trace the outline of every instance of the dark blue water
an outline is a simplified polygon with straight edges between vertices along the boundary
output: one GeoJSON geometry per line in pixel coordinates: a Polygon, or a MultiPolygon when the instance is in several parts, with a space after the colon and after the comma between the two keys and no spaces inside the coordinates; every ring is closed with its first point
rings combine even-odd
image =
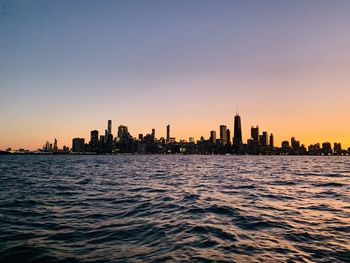
{"type": "Polygon", "coordinates": [[[350,262],[350,157],[314,157],[200,156],[121,156],[0,156],[0,262],[208,262],[212,261],[243,262],[350,262]]]}

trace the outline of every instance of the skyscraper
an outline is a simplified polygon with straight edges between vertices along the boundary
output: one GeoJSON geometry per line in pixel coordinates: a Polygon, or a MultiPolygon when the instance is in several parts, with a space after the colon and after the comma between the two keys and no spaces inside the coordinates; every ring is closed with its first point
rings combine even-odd
{"type": "Polygon", "coordinates": [[[227,144],[231,145],[231,134],[230,129],[228,129],[226,130],[227,144]]]}
{"type": "Polygon", "coordinates": [[[222,145],[226,145],[227,143],[227,127],[224,125],[220,125],[220,139],[222,143],[222,145]]]}
{"type": "Polygon", "coordinates": [[[233,142],[236,149],[237,149],[241,148],[242,144],[242,134],[241,123],[241,119],[239,115],[237,113],[234,118],[234,142],[233,142]]]}
{"type": "Polygon", "coordinates": [[[154,141],[156,137],[155,136],[155,129],[152,129],[152,131],[151,135],[153,139],[154,141]]]}
{"type": "Polygon", "coordinates": [[[272,133],[270,135],[269,143],[271,148],[274,148],[274,137],[272,133]]]}
{"type": "Polygon", "coordinates": [[[54,142],[53,151],[56,151],[54,152],[58,151],[57,139],[55,137],[54,142]]]}
{"type": "Polygon", "coordinates": [[[252,125],[251,130],[251,138],[255,143],[259,142],[259,128],[258,126],[254,127],[252,125]]]}
{"type": "Polygon", "coordinates": [[[216,131],[211,131],[210,134],[210,141],[214,146],[216,143],[216,131]]]}
{"type": "Polygon", "coordinates": [[[84,143],[85,145],[85,139],[83,138],[74,138],[72,141],[72,151],[75,152],[84,152],[85,150],[84,143]]]}
{"type": "Polygon", "coordinates": [[[112,134],[112,121],[110,120],[108,120],[108,127],[107,132],[108,130],[108,135],[112,134]]]}
{"type": "Polygon", "coordinates": [[[91,148],[92,153],[93,152],[97,152],[99,148],[100,143],[99,140],[99,134],[98,130],[93,130],[92,132],[91,130],[90,136],[90,140],[89,144],[91,148]]]}
{"type": "Polygon", "coordinates": [[[167,125],[166,128],[166,142],[169,143],[170,139],[170,125],[167,125]]]}
{"type": "Polygon", "coordinates": [[[260,139],[261,145],[262,146],[267,146],[268,144],[268,135],[266,131],[265,130],[261,136],[261,141],[260,139]]]}

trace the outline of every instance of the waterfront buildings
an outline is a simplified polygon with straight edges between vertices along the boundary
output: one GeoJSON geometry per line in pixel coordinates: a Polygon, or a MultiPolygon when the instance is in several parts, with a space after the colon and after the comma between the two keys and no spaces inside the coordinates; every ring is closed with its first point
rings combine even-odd
{"type": "MultiPolygon", "coordinates": [[[[233,128],[234,132],[233,140],[231,145],[231,133],[229,128],[223,124],[219,126],[219,138],[217,138],[217,131],[211,129],[209,138],[205,139],[202,135],[197,142],[194,137],[189,137],[188,143],[186,140],[176,140],[176,138],[171,136],[170,125],[166,125],[165,136],[157,140],[155,128],[147,135],[139,134],[137,138],[132,136],[129,132],[128,127],[124,125],[119,125],[117,129],[117,136],[113,137],[112,121],[108,120],[106,129],[103,135],[99,135],[99,130],[92,130],[90,133],[90,140],[86,144],[84,138],[77,137],[72,140],[72,147],[63,146],[60,150],[56,138],[53,144],[47,141],[43,147],[37,151],[40,153],[66,153],[70,152],[74,153],[105,154],[128,153],[151,154],[172,154],[176,153],[187,154],[242,154],[265,155],[344,155],[350,154],[350,148],[345,151],[340,143],[334,143],[333,148],[331,142],[318,143],[310,145],[306,148],[301,142],[294,137],[291,137],[290,141],[286,140],[282,142],[281,147],[276,147],[275,142],[274,135],[265,131],[259,134],[259,126],[252,126],[249,139],[246,144],[243,143],[241,118],[237,113],[234,117],[233,128]]],[[[29,153],[23,149],[15,151],[10,149],[6,152],[29,153]]]]}

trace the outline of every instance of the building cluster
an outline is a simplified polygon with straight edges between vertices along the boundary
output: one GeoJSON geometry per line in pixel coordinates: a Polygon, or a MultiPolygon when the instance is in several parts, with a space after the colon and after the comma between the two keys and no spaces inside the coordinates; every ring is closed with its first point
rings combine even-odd
{"type": "Polygon", "coordinates": [[[107,129],[103,135],[99,135],[99,131],[95,130],[91,131],[88,143],[84,138],[74,138],[72,141],[72,147],[71,152],[76,153],[95,153],[99,154],[114,153],[164,154],[239,154],[262,155],[346,155],[350,154],[350,148],[347,150],[343,150],[340,143],[335,143],[333,149],[331,143],[327,143],[311,145],[307,148],[292,136],[290,141],[283,141],[280,147],[275,146],[274,135],[265,131],[259,133],[259,126],[251,126],[251,133],[247,143],[243,143],[242,132],[241,118],[237,113],[234,117],[233,137],[230,129],[225,125],[220,125],[218,135],[215,130],[210,131],[209,139],[202,137],[196,141],[191,136],[188,141],[184,140],[177,141],[174,137],[171,137],[171,129],[170,125],[166,125],[166,136],[157,139],[155,128],[148,135],[139,134],[138,137],[133,137],[129,132],[127,126],[120,125],[117,130],[117,136],[114,137],[112,133],[112,120],[108,121],[107,129]]]}
{"type": "MultiPolygon", "coordinates": [[[[157,138],[155,129],[152,129],[150,133],[145,135],[139,133],[138,137],[133,137],[129,132],[127,126],[122,125],[118,126],[116,137],[112,133],[112,121],[108,119],[107,128],[102,135],[97,129],[90,132],[90,140],[87,141],[83,138],[73,138],[71,149],[64,145],[62,149],[58,148],[57,140],[55,139],[53,144],[47,141],[41,149],[33,153],[74,154],[114,154],[121,153],[144,154],[238,154],[261,155],[350,155],[350,147],[346,150],[342,148],[340,143],[334,143],[333,148],[330,142],[319,143],[306,147],[293,137],[288,141],[283,141],[280,147],[275,146],[274,138],[273,134],[266,131],[260,133],[259,126],[252,126],[250,132],[250,138],[243,144],[242,133],[241,118],[237,113],[233,120],[233,135],[230,129],[225,125],[220,125],[218,135],[215,130],[210,131],[209,139],[202,137],[196,141],[193,137],[189,137],[189,141],[183,140],[178,141],[173,137],[171,137],[171,129],[170,125],[166,125],[166,137],[157,138]]],[[[29,153],[22,149],[16,152],[8,148],[7,152],[24,153],[29,153]]]]}

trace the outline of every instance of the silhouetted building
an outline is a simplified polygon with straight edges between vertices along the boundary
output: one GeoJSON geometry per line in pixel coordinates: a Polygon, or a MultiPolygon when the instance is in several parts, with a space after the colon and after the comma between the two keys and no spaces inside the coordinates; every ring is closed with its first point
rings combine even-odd
{"type": "Polygon", "coordinates": [[[230,145],[231,143],[231,136],[230,129],[227,129],[226,132],[226,137],[227,137],[226,141],[227,145],[230,145]]]}
{"type": "Polygon", "coordinates": [[[216,131],[211,131],[210,134],[210,141],[214,146],[216,143],[216,131]]]}
{"type": "Polygon", "coordinates": [[[290,147],[289,141],[283,141],[281,145],[282,149],[289,149],[290,147]]]}
{"type": "Polygon", "coordinates": [[[166,128],[166,142],[169,143],[170,139],[170,125],[167,125],[166,128]]]}
{"type": "Polygon", "coordinates": [[[58,147],[57,140],[55,137],[54,142],[53,151],[56,152],[58,151],[58,147]]]}
{"type": "Polygon", "coordinates": [[[251,130],[251,139],[255,142],[259,142],[259,128],[258,126],[254,127],[252,125],[251,130]]]}
{"type": "Polygon", "coordinates": [[[334,143],[334,154],[337,155],[342,155],[342,150],[341,143],[334,143]]]}
{"type": "Polygon", "coordinates": [[[241,149],[242,145],[242,134],[241,123],[241,119],[239,115],[237,113],[234,118],[234,139],[233,143],[236,150],[237,150],[241,149]]]}
{"type": "Polygon", "coordinates": [[[270,135],[269,144],[271,148],[274,148],[274,137],[272,133],[270,135]]]}
{"type": "Polygon", "coordinates": [[[268,144],[268,135],[266,131],[265,130],[261,136],[260,135],[260,140],[261,146],[267,146],[268,144]]]}
{"type": "Polygon", "coordinates": [[[112,121],[110,120],[108,120],[108,128],[107,126],[108,135],[111,134],[112,134],[112,121]]]}
{"type": "Polygon", "coordinates": [[[309,155],[321,155],[322,151],[321,150],[320,144],[318,142],[317,144],[311,145],[308,146],[308,151],[309,155]]]}
{"type": "Polygon", "coordinates": [[[330,155],[332,154],[332,150],[331,143],[327,142],[323,142],[325,143],[322,143],[322,151],[323,155],[330,155]]]}
{"type": "Polygon", "coordinates": [[[96,130],[94,130],[90,132],[90,141],[89,143],[90,149],[92,152],[96,152],[99,151],[100,145],[99,136],[99,132],[96,130]]]}
{"type": "Polygon", "coordinates": [[[128,131],[128,127],[123,125],[120,125],[118,128],[118,133],[119,143],[124,144],[126,144],[128,142],[129,136],[130,136],[128,131]]]}
{"type": "Polygon", "coordinates": [[[155,131],[155,129],[152,129],[152,131],[151,135],[153,139],[153,142],[156,138],[155,131]]]}
{"type": "Polygon", "coordinates": [[[293,138],[292,136],[291,141],[291,146],[293,149],[297,149],[300,148],[300,141],[297,141],[294,136],[293,138]]]}
{"type": "Polygon", "coordinates": [[[220,125],[220,139],[223,146],[225,146],[227,143],[227,127],[224,125],[220,125]]]}
{"type": "Polygon", "coordinates": [[[72,151],[75,152],[84,152],[85,150],[85,139],[83,138],[74,138],[72,141],[72,151]]]}

